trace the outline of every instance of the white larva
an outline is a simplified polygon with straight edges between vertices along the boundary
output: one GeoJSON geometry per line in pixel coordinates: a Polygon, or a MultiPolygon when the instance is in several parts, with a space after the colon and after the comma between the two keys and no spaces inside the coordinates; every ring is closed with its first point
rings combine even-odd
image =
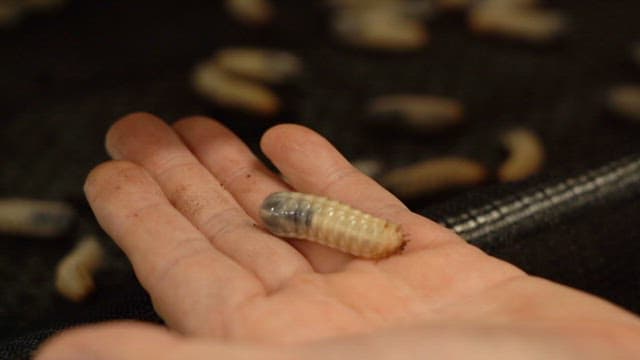
{"type": "Polygon", "coordinates": [[[519,39],[537,43],[547,42],[555,39],[565,31],[567,26],[567,22],[565,16],[557,12],[541,9],[528,5],[526,1],[522,0],[525,4],[521,6],[520,1],[512,2],[505,0],[487,0],[475,6],[470,12],[469,17],[469,25],[474,32],[495,34],[510,38],[519,39]]]}
{"type": "Polygon", "coordinates": [[[78,242],[74,248],[57,265],[55,277],[55,286],[59,293],[66,298],[75,302],[79,302],[83,300],[94,291],[95,285],[93,277],[96,270],[103,262],[104,252],[102,247],[98,241],[94,236],[87,236],[78,242]]]}
{"type": "Polygon", "coordinates": [[[338,11],[334,17],[332,26],[334,31],[343,42],[359,47],[389,51],[404,51],[422,48],[428,43],[429,37],[428,31],[421,21],[393,11],[386,7],[373,7],[361,9],[350,9],[338,11]]]}
{"type": "Polygon", "coordinates": [[[275,50],[255,48],[227,48],[217,52],[212,61],[221,69],[234,74],[252,79],[269,83],[281,83],[288,79],[298,75],[302,72],[303,65],[301,60],[296,56],[288,52],[275,50]]]}
{"type": "Polygon", "coordinates": [[[339,202],[322,197],[307,194],[291,192],[279,192],[269,195],[264,201],[260,210],[261,217],[268,230],[278,236],[309,240],[361,258],[372,259],[381,259],[397,253],[401,252],[407,242],[401,231],[400,226],[383,219],[378,218],[339,202]]]}
{"type": "Polygon", "coordinates": [[[621,116],[638,121],[640,121],[640,85],[621,85],[610,89],[608,96],[608,105],[610,110],[621,116]]]}
{"type": "Polygon", "coordinates": [[[409,198],[433,193],[453,188],[474,185],[484,182],[488,177],[489,172],[483,164],[473,160],[455,156],[430,159],[400,168],[395,169],[382,176],[380,180],[382,185],[400,197],[409,198]]]}
{"type": "Polygon", "coordinates": [[[391,117],[394,123],[398,121],[406,127],[422,131],[433,131],[459,124],[462,120],[463,116],[463,105],[457,100],[449,98],[427,95],[396,94],[398,95],[388,95],[377,97],[368,105],[367,110],[368,115],[374,119],[379,119],[382,121],[391,117]]]}
{"type": "Polygon", "coordinates": [[[510,130],[502,135],[501,141],[507,150],[509,154],[506,160],[499,167],[497,175],[499,180],[503,182],[516,181],[524,179],[539,172],[544,164],[545,152],[543,143],[535,133],[527,129],[520,128],[510,130]]]}
{"type": "Polygon", "coordinates": [[[49,201],[19,198],[7,198],[5,199],[0,199],[0,233],[4,233],[24,236],[43,237],[56,237],[61,235],[67,231],[76,218],[76,211],[68,204],[63,202],[49,201]]]}
{"type": "Polygon", "coordinates": [[[268,0],[226,0],[226,7],[230,14],[239,21],[247,25],[254,26],[261,26],[269,23],[272,21],[274,14],[274,10],[271,4],[268,0]]]}
{"type": "Polygon", "coordinates": [[[192,83],[197,92],[222,106],[234,108],[250,113],[263,116],[272,116],[278,113],[280,109],[280,101],[276,94],[266,87],[258,83],[243,79],[220,69],[214,62],[209,61],[197,65],[194,70],[192,77],[192,83]]]}

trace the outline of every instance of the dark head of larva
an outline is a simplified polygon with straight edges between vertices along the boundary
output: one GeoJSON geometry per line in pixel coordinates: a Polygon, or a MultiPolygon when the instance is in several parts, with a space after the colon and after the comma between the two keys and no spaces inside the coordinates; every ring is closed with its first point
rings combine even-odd
{"type": "Polygon", "coordinates": [[[310,226],[313,215],[311,210],[309,201],[289,192],[280,192],[269,195],[263,202],[260,211],[261,217],[264,223],[273,234],[284,236],[291,236],[302,231],[310,226]]]}

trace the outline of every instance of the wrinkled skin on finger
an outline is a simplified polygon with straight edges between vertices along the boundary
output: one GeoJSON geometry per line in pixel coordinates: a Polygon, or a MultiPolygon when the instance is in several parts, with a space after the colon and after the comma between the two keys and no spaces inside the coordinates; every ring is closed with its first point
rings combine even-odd
{"type": "Polygon", "coordinates": [[[107,135],[107,150],[114,160],[98,166],[88,177],[84,191],[99,222],[130,259],[138,277],[170,330],[132,323],[105,325],[64,333],[44,346],[37,359],[80,358],[117,359],[142,358],[240,358],[245,359],[365,357],[373,359],[418,357],[474,359],[597,358],[605,353],[625,358],[640,353],[640,322],[635,316],[596,297],[528,275],[513,266],[483,253],[441,226],[408,210],[398,199],[356,169],[323,136],[298,125],[278,125],[265,133],[260,148],[288,181],[269,171],[237,136],[216,121],[202,117],[184,118],[171,126],[152,115],[138,112],[116,122],[107,135]],[[257,213],[261,202],[268,194],[286,189],[330,197],[400,225],[411,241],[403,253],[378,261],[361,260],[309,242],[277,238],[266,232],[257,213]]]}

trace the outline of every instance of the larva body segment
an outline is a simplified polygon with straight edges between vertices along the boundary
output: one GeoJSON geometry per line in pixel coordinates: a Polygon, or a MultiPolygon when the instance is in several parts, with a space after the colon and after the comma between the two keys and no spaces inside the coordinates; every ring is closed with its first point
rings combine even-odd
{"type": "Polygon", "coordinates": [[[500,181],[505,182],[522,180],[540,171],[544,163],[545,153],[543,143],[536,134],[527,129],[517,128],[502,134],[501,141],[507,149],[509,153],[508,157],[498,170],[498,177],[500,181]]]}
{"type": "Polygon", "coordinates": [[[344,42],[358,47],[390,51],[401,51],[414,50],[425,46],[430,38],[427,30],[420,20],[397,12],[387,7],[371,7],[369,8],[351,8],[338,11],[333,20],[333,30],[344,42]]]}
{"type": "Polygon", "coordinates": [[[615,112],[617,114],[632,120],[640,121],[640,86],[636,85],[621,85],[610,89],[608,97],[608,105],[611,111],[615,112]]]}
{"type": "Polygon", "coordinates": [[[269,195],[263,202],[260,212],[263,222],[272,233],[278,236],[303,239],[318,243],[358,257],[369,259],[381,259],[401,251],[406,243],[399,226],[388,221],[368,214],[336,201],[314,195],[292,192],[279,192],[269,195]]]}
{"type": "Polygon", "coordinates": [[[397,195],[403,197],[407,198],[425,195],[453,188],[478,184],[486,180],[489,173],[485,166],[476,161],[460,157],[452,156],[430,159],[410,165],[392,170],[383,176],[380,181],[382,185],[397,195]]]}
{"type": "Polygon", "coordinates": [[[40,237],[54,237],[62,235],[76,219],[76,212],[70,205],[62,202],[17,198],[9,198],[5,199],[0,199],[0,232],[17,235],[40,237]]]}
{"type": "Polygon", "coordinates": [[[564,32],[567,26],[566,18],[561,14],[557,12],[537,8],[528,0],[485,0],[473,8],[469,16],[469,24],[472,30],[479,33],[488,33],[501,35],[505,37],[519,39],[538,43],[547,42],[555,39],[564,32]]]}
{"type": "Polygon", "coordinates": [[[201,94],[222,106],[235,108],[246,112],[264,116],[274,116],[280,109],[280,100],[271,90],[260,84],[249,81],[228,73],[222,70],[213,61],[207,61],[196,66],[193,73],[192,80],[194,88],[201,94]]]}
{"type": "Polygon", "coordinates": [[[270,23],[273,17],[274,11],[271,4],[268,0],[226,0],[226,7],[230,14],[239,21],[250,26],[261,26],[270,23]]]}
{"type": "Polygon", "coordinates": [[[459,124],[462,120],[463,116],[463,105],[457,100],[438,96],[414,94],[395,94],[376,97],[369,105],[367,112],[372,119],[379,123],[388,122],[399,123],[408,128],[425,132],[436,131],[441,129],[459,124]]]}
{"type": "Polygon", "coordinates": [[[301,73],[302,71],[302,62],[294,55],[288,52],[283,51],[255,48],[229,48],[218,51],[213,60],[221,70],[252,79],[269,83],[281,83],[288,79],[301,73]]]}
{"type": "Polygon", "coordinates": [[[103,248],[95,237],[91,236],[87,236],[78,242],[68,255],[67,255],[57,264],[55,279],[55,285],[58,292],[66,298],[75,302],[79,302],[85,299],[88,295],[94,291],[95,287],[93,276],[95,271],[101,264],[103,260],[104,254],[103,248]]]}

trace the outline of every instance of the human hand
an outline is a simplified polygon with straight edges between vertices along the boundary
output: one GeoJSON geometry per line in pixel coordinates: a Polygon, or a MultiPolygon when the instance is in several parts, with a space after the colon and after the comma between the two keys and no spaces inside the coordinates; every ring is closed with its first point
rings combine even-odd
{"type": "Polygon", "coordinates": [[[132,114],[115,123],[107,135],[107,150],[115,160],[98,166],[88,177],[84,191],[100,223],[128,256],[140,281],[151,296],[155,307],[170,329],[127,321],[70,330],[48,342],[38,354],[37,359],[237,359],[418,358],[504,359],[523,358],[629,358],[640,354],[640,322],[636,317],[598,298],[525,274],[513,266],[485,254],[446,229],[408,210],[399,200],[350,165],[323,137],[299,125],[280,125],[268,130],[261,142],[262,150],[287,179],[288,185],[269,171],[235,135],[218,123],[202,117],[183,119],[171,127],[149,114],[132,114]],[[258,213],[262,200],[274,191],[293,190],[329,197],[401,225],[411,239],[403,253],[377,262],[355,258],[309,242],[276,238],[262,229],[258,213]]]}

